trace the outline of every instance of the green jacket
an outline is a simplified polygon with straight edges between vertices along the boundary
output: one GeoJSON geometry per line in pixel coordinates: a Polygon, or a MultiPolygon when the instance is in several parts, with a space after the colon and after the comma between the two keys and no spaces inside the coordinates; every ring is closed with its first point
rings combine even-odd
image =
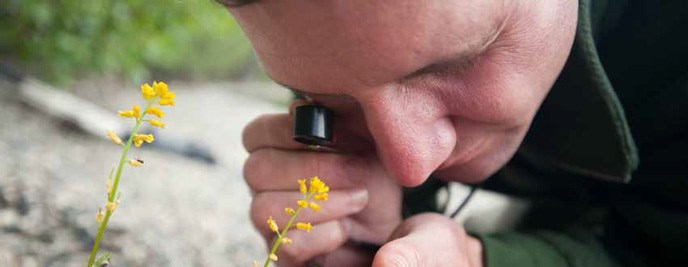
{"type": "Polygon", "coordinates": [[[502,170],[486,182],[485,188],[526,197],[534,201],[534,207],[516,232],[478,235],[484,246],[486,264],[490,267],[547,266],[688,266],[688,1],[610,1],[580,0],[577,35],[568,62],[537,115],[525,140],[514,159],[502,170]]]}
{"type": "Polygon", "coordinates": [[[580,0],[578,27],[573,49],[564,69],[538,113],[519,151],[505,167],[481,186],[486,189],[519,196],[533,201],[535,205],[515,231],[492,234],[475,234],[482,240],[486,265],[491,267],[549,266],[688,266],[688,1],[666,1],[580,0]]]}

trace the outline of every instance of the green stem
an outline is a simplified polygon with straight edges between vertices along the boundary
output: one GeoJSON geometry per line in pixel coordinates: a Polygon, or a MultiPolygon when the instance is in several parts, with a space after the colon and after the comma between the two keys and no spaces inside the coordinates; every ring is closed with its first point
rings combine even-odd
{"type": "MultiPolygon", "coordinates": [[[[156,98],[153,98],[147,102],[147,104],[143,110],[143,112],[140,117],[136,118],[136,124],[130,133],[130,135],[126,144],[123,149],[118,166],[111,192],[108,194],[108,202],[114,202],[119,182],[127,156],[129,150],[133,142],[135,136],[138,132],[141,126],[142,126],[143,118],[146,114],[146,110],[154,103],[156,98]]],[[[106,211],[105,217],[103,221],[100,225],[94,244],[92,248],[87,267],[92,267],[95,260],[96,255],[98,251],[99,245],[110,217],[114,211],[106,211]]]]}
{"type": "MultiPolygon", "coordinates": [[[[281,233],[278,233],[278,238],[273,245],[263,266],[263,267],[267,267],[269,265],[270,261],[270,255],[275,253],[280,245],[281,245],[283,239],[286,233],[291,227],[299,212],[304,209],[303,207],[299,207],[294,213],[291,217],[290,219],[281,233]]],[[[310,194],[303,198],[303,200],[308,201],[310,201],[310,199],[313,194],[310,194]]]]}
{"type": "Polygon", "coordinates": [[[99,244],[104,232],[106,226],[112,213],[113,212],[107,211],[104,219],[100,227],[97,235],[95,240],[93,248],[92,248],[88,264],[88,267],[92,267],[94,261],[98,250],[99,244]]]}

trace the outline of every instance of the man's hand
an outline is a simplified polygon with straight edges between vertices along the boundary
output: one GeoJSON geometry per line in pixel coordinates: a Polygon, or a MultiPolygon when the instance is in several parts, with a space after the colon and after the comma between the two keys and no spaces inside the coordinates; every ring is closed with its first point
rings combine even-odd
{"type": "Polygon", "coordinates": [[[482,246],[479,240],[466,234],[464,230],[453,220],[438,214],[427,213],[414,216],[404,221],[394,232],[389,242],[380,248],[374,258],[373,267],[399,267],[424,266],[428,267],[441,266],[482,267],[482,246]]]}
{"type": "Polygon", "coordinates": [[[290,114],[263,115],[249,124],[244,131],[243,136],[244,145],[250,155],[244,166],[244,175],[253,195],[250,212],[253,224],[270,244],[274,241],[275,236],[266,223],[268,216],[272,216],[280,226],[285,225],[288,218],[284,211],[285,207],[296,207],[296,201],[300,196],[296,179],[318,176],[331,188],[329,200],[322,204],[322,209],[318,212],[307,210],[299,214],[298,221],[310,222],[314,224],[314,229],[309,233],[297,231],[290,231],[287,236],[293,239],[293,243],[281,246],[278,254],[280,266],[302,266],[317,256],[317,262],[326,266],[369,266],[372,259],[372,252],[363,250],[352,244],[363,243],[381,245],[401,221],[401,188],[389,177],[377,158],[372,147],[366,145],[366,142],[347,135],[344,129],[337,129],[335,139],[335,151],[315,151],[304,145],[292,140],[292,119],[290,114]]]}

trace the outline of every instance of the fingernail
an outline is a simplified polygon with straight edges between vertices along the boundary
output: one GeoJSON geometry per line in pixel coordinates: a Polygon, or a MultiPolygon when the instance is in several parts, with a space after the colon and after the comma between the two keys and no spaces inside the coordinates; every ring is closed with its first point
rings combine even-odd
{"type": "Polygon", "coordinates": [[[368,198],[368,191],[365,189],[357,189],[353,191],[352,191],[350,195],[351,197],[352,205],[363,208],[366,204],[367,206],[368,198]]]}

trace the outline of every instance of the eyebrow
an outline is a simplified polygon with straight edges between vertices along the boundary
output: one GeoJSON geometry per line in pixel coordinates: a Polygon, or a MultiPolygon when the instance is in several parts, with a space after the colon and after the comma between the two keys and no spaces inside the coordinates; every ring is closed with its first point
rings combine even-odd
{"type": "Polygon", "coordinates": [[[465,69],[474,62],[477,55],[466,54],[462,54],[449,58],[434,62],[419,69],[399,79],[399,81],[408,81],[422,76],[430,73],[445,74],[457,70],[461,70],[465,69]]]}

